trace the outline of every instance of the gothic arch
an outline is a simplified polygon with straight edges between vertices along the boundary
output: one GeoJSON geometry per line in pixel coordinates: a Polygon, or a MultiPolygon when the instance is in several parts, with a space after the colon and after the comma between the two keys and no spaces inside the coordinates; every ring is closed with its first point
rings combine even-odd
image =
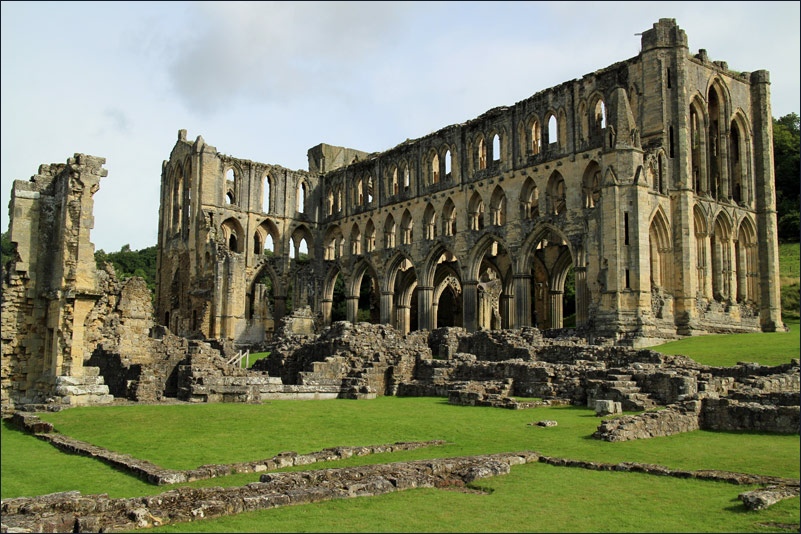
{"type": "Polygon", "coordinates": [[[291,232],[290,257],[294,259],[299,259],[302,253],[307,255],[309,259],[314,259],[314,243],[313,236],[309,229],[306,225],[300,224],[291,232]],[[306,251],[303,250],[303,244],[305,244],[306,251]]]}
{"type": "Polygon", "coordinates": [[[360,230],[358,224],[354,223],[351,229],[350,236],[350,251],[351,255],[356,256],[361,254],[362,247],[360,230]]]}
{"type": "Polygon", "coordinates": [[[747,216],[741,221],[735,245],[735,265],[737,275],[736,279],[737,285],[736,300],[740,303],[751,304],[755,307],[759,305],[759,269],[757,235],[754,222],[747,216]]]}
{"type": "Polygon", "coordinates": [[[454,236],[458,230],[457,221],[457,213],[455,205],[452,199],[449,197],[444,204],[442,212],[442,222],[443,226],[442,233],[445,236],[454,236]]]}
{"type": "Polygon", "coordinates": [[[423,221],[425,233],[424,236],[425,240],[434,240],[437,236],[437,213],[432,204],[429,202],[426,207],[423,217],[423,221]]]}
{"type": "Polygon", "coordinates": [[[499,185],[497,185],[494,190],[490,202],[491,224],[493,225],[502,226],[506,224],[507,217],[506,196],[503,188],[499,185]]]}
{"type": "Polygon", "coordinates": [[[531,177],[527,177],[521,189],[520,199],[521,213],[521,219],[533,219],[539,217],[539,191],[534,181],[531,177]]]}
{"type": "Polygon", "coordinates": [[[393,216],[390,212],[385,219],[384,227],[384,233],[383,244],[385,249],[393,249],[396,245],[396,224],[393,216]]]}
{"type": "Polygon", "coordinates": [[[751,128],[748,120],[741,109],[737,109],[731,122],[730,129],[729,165],[732,185],[730,189],[732,200],[736,203],[748,206],[753,206],[754,196],[753,163],[753,148],[751,134],[751,128]]]}
{"type": "Polygon", "coordinates": [[[221,231],[228,249],[232,252],[237,253],[241,253],[244,251],[245,243],[245,235],[241,223],[234,217],[230,217],[221,224],[221,231]]]}
{"type": "Polygon", "coordinates": [[[364,244],[363,249],[366,253],[370,253],[375,250],[376,242],[376,229],[372,219],[368,219],[368,220],[365,226],[364,240],[364,244]]]}
{"type": "Polygon", "coordinates": [[[275,248],[278,243],[280,243],[280,234],[278,229],[274,222],[269,219],[265,219],[257,228],[254,234],[254,243],[258,240],[261,250],[257,251],[255,246],[254,249],[254,254],[264,254],[267,249],[271,253],[275,253],[275,248]]]}
{"type": "Polygon", "coordinates": [[[329,227],[326,232],[323,244],[324,255],[323,259],[332,261],[341,258],[344,254],[344,236],[339,226],[335,225],[329,227]]]}
{"type": "Polygon", "coordinates": [[[670,225],[666,216],[662,208],[658,207],[651,218],[649,229],[650,273],[650,282],[652,288],[659,288],[665,290],[670,293],[673,285],[672,280],[672,267],[673,263],[670,225]]]}
{"type": "Polygon", "coordinates": [[[600,201],[601,197],[601,184],[602,180],[601,173],[601,166],[595,161],[591,161],[585,169],[582,181],[582,199],[584,208],[595,208],[600,201]]]}
{"type": "Polygon", "coordinates": [[[547,189],[546,198],[548,213],[552,215],[559,215],[563,213],[567,210],[566,199],[566,187],[564,178],[558,171],[554,171],[549,178],[547,189]]]}
{"type": "Polygon", "coordinates": [[[731,298],[732,281],[731,277],[732,271],[732,222],[726,211],[721,211],[715,218],[711,240],[711,248],[712,286],[713,298],[718,301],[724,301],[731,298]]]}
{"type": "Polygon", "coordinates": [[[404,211],[401,220],[401,244],[406,245],[411,245],[413,241],[413,236],[414,222],[411,215],[407,207],[404,211]]]}
{"type": "Polygon", "coordinates": [[[468,228],[471,230],[477,231],[484,228],[484,203],[479,191],[474,191],[470,199],[468,206],[468,228]]]}

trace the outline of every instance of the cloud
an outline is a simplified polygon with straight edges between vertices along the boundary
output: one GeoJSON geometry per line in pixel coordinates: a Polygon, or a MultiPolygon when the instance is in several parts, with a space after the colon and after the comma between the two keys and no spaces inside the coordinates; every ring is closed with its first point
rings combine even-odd
{"type": "Polygon", "coordinates": [[[175,45],[178,52],[169,65],[168,76],[187,107],[208,113],[218,111],[233,99],[290,101],[307,96],[321,86],[340,86],[360,70],[368,68],[376,53],[400,32],[408,9],[404,4],[390,3],[315,2],[309,3],[281,2],[237,3],[198,3],[190,24],[193,29],[175,45]]]}

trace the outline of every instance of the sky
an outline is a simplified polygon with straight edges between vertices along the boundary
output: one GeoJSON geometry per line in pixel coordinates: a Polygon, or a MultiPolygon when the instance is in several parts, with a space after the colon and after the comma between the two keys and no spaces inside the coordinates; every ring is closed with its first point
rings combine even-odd
{"type": "Polygon", "coordinates": [[[453,124],[464,123],[495,107],[512,105],[538,92],[638,55],[641,34],[661,18],[673,18],[686,33],[692,55],[705,48],[711,60],[723,60],[735,71],[770,70],[773,117],[800,112],[800,2],[160,2],[0,2],[0,96],[1,228],[8,229],[12,180],[29,180],[43,163],[64,163],[77,152],[105,158],[107,173],[94,197],[95,226],[90,235],[96,250],[119,251],[125,244],[136,250],[156,245],[162,161],[168,158],[181,128],[191,141],[200,136],[221,153],[294,169],[308,169],[306,150],[322,142],[377,153],[453,124]]]}

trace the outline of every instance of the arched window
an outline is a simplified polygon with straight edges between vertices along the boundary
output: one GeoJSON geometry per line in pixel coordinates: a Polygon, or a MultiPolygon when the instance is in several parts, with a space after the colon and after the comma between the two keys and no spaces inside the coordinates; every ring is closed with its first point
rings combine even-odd
{"type": "Polygon", "coordinates": [[[395,236],[396,226],[393,218],[391,214],[387,218],[384,227],[384,247],[387,249],[391,249],[395,247],[395,236]]]}
{"type": "Polygon", "coordinates": [[[506,199],[504,191],[500,186],[496,186],[496,187],[491,198],[491,224],[501,226],[506,223],[506,199]]]}
{"type": "Polygon", "coordinates": [[[470,230],[481,230],[484,226],[484,205],[483,200],[478,192],[474,192],[469,203],[469,216],[470,230]]]}
{"type": "Polygon", "coordinates": [[[539,192],[533,180],[529,177],[525,181],[521,190],[520,202],[521,206],[521,219],[532,219],[539,216],[539,208],[538,204],[539,198],[539,192]]]}
{"type": "Polygon", "coordinates": [[[409,190],[410,186],[410,169],[404,163],[403,168],[403,182],[404,190],[409,190]]]}
{"type": "Polygon", "coordinates": [[[414,224],[410,213],[408,209],[404,211],[401,222],[402,236],[402,244],[408,245],[412,243],[413,239],[413,228],[414,224]]]}
{"type": "Polygon", "coordinates": [[[453,236],[457,231],[457,216],[454,202],[449,197],[443,208],[443,235],[448,236],[453,236]]]}
{"type": "Polygon", "coordinates": [[[394,195],[398,194],[399,190],[398,172],[397,168],[393,166],[391,173],[392,177],[391,176],[390,195],[394,195]]]}
{"type": "Polygon", "coordinates": [[[305,212],[306,192],[306,185],[304,181],[300,181],[298,185],[297,192],[297,210],[300,214],[305,212]]]}
{"type": "Polygon", "coordinates": [[[555,115],[551,114],[548,120],[548,141],[550,147],[558,143],[558,129],[557,120],[555,115]]]}
{"type": "Polygon", "coordinates": [[[478,142],[478,169],[481,170],[486,169],[487,160],[486,147],[483,137],[481,137],[478,142]]]}
{"type": "Polygon", "coordinates": [[[431,159],[431,166],[430,170],[431,174],[431,179],[430,183],[434,184],[439,183],[440,173],[439,164],[440,166],[439,158],[438,154],[434,153],[431,159]]]}
{"type": "Polygon", "coordinates": [[[565,182],[562,176],[558,172],[554,172],[549,181],[547,193],[548,193],[549,205],[549,212],[554,215],[558,215],[562,213],[566,210],[566,199],[565,182]]]}
{"type": "Polygon", "coordinates": [[[366,201],[368,205],[372,204],[373,200],[373,183],[372,176],[368,175],[366,179],[366,201]]]}
{"type": "Polygon", "coordinates": [[[265,213],[269,213],[271,204],[270,200],[271,194],[271,180],[269,175],[265,175],[263,182],[263,187],[262,210],[265,213]]]}
{"type": "Polygon", "coordinates": [[[437,232],[436,225],[436,212],[433,207],[429,202],[424,213],[425,235],[425,240],[435,240],[437,232]]]}
{"type": "Polygon", "coordinates": [[[534,155],[539,154],[541,149],[541,130],[539,122],[535,120],[531,127],[531,153],[534,155]]]}
{"type": "Polygon", "coordinates": [[[493,144],[492,151],[493,161],[501,161],[501,147],[500,136],[496,133],[493,138],[493,144]]]}
{"type": "Polygon", "coordinates": [[[226,172],[226,194],[225,199],[227,204],[233,205],[235,203],[236,193],[237,178],[235,173],[233,169],[229,168],[226,172]]]}
{"type": "Polygon", "coordinates": [[[450,180],[452,176],[452,160],[451,151],[447,149],[445,156],[445,176],[447,180],[450,180]]]}
{"type": "Polygon", "coordinates": [[[352,228],[350,239],[351,245],[351,255],[357,255],[361,254],[361,236],[359,228],[357,224],[354,224],[352,228]]]}
{"type": "Polygon", "coordinates": [[[366,227],[365,234],[365,248],[368,253],[373,251],[375,248],[376,230],[372,220],[368,220],[366,227]]]}

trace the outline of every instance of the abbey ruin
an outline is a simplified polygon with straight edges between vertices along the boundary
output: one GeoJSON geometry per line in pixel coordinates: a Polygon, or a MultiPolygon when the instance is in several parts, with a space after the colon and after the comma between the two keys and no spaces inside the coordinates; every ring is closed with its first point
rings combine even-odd
{"type": "Polygon", "coordinates": [[[158,241],[159,271],[156,306],[157,320],[179,335],[225,338],[243,345],[263,342],[287,312],[309,306],[320,326],[342,319],[391,325],[403,333],[455,325],[469,330],[522,328],[561,329],[567,315],[575,315],[575,326],[589,336],[631,346],[645,346],[680,336],[722,332],[774,331],[782,329],[772,150],[772,121],[767,71],[734,72],[723,61],[711,61],[704,50],[690,55],[686,35],[672,19],[662,19],[643,35],[639,55],[538,93],[513,105],[494,108],[478,117],[374,154],[322,144],[308,150],[308,172],[226,156],[199,137],[192,143],[183,129],[163,168],[158,241]],[[339,279],[347,309],[334,317],[334,292],[339,279]],[[566,298],[566,282],[574,286],[574,297],[566,298]]]}
{"type": "MultiPolygon", "coordinates": [[[[579,404],[610,401],[632,411],[705,397],[759,399],[779,410],[798,402],[798,362],[778,368],[741,367],[719,370],[642,349],[657,342],[700,333],[782,331],[768,72],[733,72],[723,61],[710,61],[705,51],[690,55],[686,36],[673,19],[663,19],[642,34],[642,51],[631,58],[472,119],[374,154],[320,143],[308,151],[308,172],[231,157],[182,129],[162,172],[158,238],[158,275],[155,305],[142,279],[118,280],[111,266],[97,268],[91,239],[93,196],[105,174],[105,159],[78,153],[64,164],[43,165],[30,181],[14,181],[10,214],[15,256],[3,276],[1,397],[3,412],[112,402],[115,398],[152,403],[170,398],[193,402],[258,402],[272,398],[369,398],[379,395],[440,395],[459,403],[507,405],[511,394],[579,404]],[[249,370],[232,364],[238,348],[268,348],[273,355],[249,370]]],[[[683,408],[696,427],[741,428],[711,401],[683,408]]],[[[784,431],[798,431],[798,409],[775,424],[784,431]]]]}

